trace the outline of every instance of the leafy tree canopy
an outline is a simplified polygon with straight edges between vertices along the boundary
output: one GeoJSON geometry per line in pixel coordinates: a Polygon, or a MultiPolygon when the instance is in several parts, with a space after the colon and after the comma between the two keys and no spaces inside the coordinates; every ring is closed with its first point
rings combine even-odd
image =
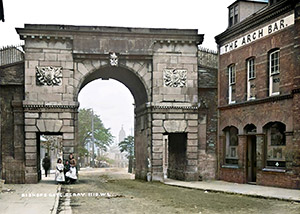
{"type": "Polygon", "coordinates": [[[127,157],[129,159],[134,157],[134,137],[132,136],[127,136],[124,140],[119,143],[119,147],[121,152],[127,152],[126,158],[127,157]]]}
{"type": "Polygon", "coordinates": [[[92,142],[92,116],[94,120],[94,133],[95,145],[101,149],[102,150],[107,151],[108,146],[112,143],[114,138],[112,134],[111,133],[110,128],[105,128],[103,123],[101,120],[99,115],[93,114],[93,113],[92,109],[87,109],[83,108],[79,110],[78,119],[78,123],[79,125],[78,130],[79,146],[78,150],[79,154],[79,156],[83,156],[87,151],[84,147],[90,142],[92,142]]]}

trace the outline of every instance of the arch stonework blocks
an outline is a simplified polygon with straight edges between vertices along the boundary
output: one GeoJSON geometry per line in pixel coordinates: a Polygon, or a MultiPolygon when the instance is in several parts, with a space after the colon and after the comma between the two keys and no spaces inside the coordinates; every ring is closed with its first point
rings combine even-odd
{"type": "Polygon", "coordinates": [[[78,100],[78,94],[85,85],[96,79],[115,79],[126,85],[131,92],[135,100],[135,138],[136,178],[150,178],[154,180],[163,180],[164,174],[164,162],[169,154],[164,153],[168,136],[180,133],[185,142],[183,167],[177,171],[172,171],[172,177],[187,180],[198,180],[199,175],[198,166],[199,153],[198,146],[199,127],[198,122],[198,70],[197,45],[202,43],[203,35],[197,33],[197,30],[160,29],[68,26],[44,25],[27,25],[16,30],[25,41],[25,99],[23,103],[25,122],[25,183],[38,183],[39,171],[33,170],[37,163],[36,144],[38,133],[54,133],[62,135],[65,157],[71,152],[76,152],[78,122],[77,115],[79,105],[78,100]],[[37,67],[47,67],[44,79],[56,77],[57,84],[53,81],[48,84],[41,85],[36,75],[37,67]],[[56,73],[50,68],[62,68],[58,70],[62,73],[56,73]]]}

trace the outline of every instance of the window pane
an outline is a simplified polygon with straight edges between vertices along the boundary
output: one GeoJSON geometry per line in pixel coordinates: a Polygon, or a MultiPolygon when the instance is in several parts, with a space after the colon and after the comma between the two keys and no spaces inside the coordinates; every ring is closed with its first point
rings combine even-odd
{"type": "Polygon", "coordinates": [[[227,128],[226,133],[226,156],[225,163],[228,164],[238,164],[238,129],[234,127],[229,127],[231,128],[227,128]]]}
{"type": "Polygon", "coordinates": [[[270,54],[270,73],[271,75],[277,73],[279,73],[279,51],[277,51],[270,54]]]}
{"type": "Polygon", "coordinates": [[[285,167],[285,144],[286,146],[285,137],[285,125],[277,122],[270,125],[267,130],[267,163],[266,161],[267,166],[272,167],[278,168],[279,167],[285,167]]]}
{"type": "Polygon", "coordinates": [[[238,6],[235,6],[234,9],[234,14],[237,15],[238,13],[238,6]]]}
{"type": "Polygon", "coordinates": [[[235,83],[235,66],[233,65],[228,68],[229,74],[229,78],[230,82],[228,83],[233,84],[235,83]]]}
{"type": "Polygon", "coordinates": [[[237,133],[238,135],[238,130],[236,128],[232,127],[231,127],[229,132],[230,136],[230,144],[228,145],[233,146],[237,146],[238,144],[238,138],[237,133]]]}
{"type": "Polygon", "coordinates": [[[232,7],[230,10],[230,17],[233,17],[234,13],[234,11],[232,7]]]}
{"type": "Polygon", "coordinates": [[[272,84],[273,82],[272,87],[272,93],[274,93],[279,92],[280,78],[278,73],[272,76],[272,84]]]}
{"type": "Polygon", "coordinates": [[[248,78],[250,79],[255,78],[255,72],[254,59],[249,59],[247,62],[247,68],[248,78]]]}

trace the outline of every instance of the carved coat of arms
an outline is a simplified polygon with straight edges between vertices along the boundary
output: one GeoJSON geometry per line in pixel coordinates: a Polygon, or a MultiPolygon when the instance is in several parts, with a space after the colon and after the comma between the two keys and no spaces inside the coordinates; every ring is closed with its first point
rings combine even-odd
{"type": "Polygon", "coordinates": [[[111,53],[110,56],[110,65],[113,66],[118,66],[118,55],[117,57],[116,53],[111,53]]]}
{"type": "Polygon", "coordinates": [[[165,69],[164,72],[164,85],[170,87],[185,87],[186,85],[187,74],[187,70],[179,69],[165,69]]]}
{"type": "Polygon", "coordinates": [[[55,86],[63,84],[62,83],[62,67],[54,67],[50,66],[44,67],[38,67],[37,65],[36,70],[36,81],[37,85],[55,86]]]}

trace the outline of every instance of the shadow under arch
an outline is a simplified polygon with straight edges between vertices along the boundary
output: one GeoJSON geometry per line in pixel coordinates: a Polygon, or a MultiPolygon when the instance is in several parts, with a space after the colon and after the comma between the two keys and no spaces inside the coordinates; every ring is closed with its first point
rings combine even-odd
{"type": "Polygon", "coordinates": [[[246,134],[255,134],[257,132],[257,128],[254,124],[250,123],[246,125],[245,126],[243,130],[245,135],[246,134]]]}
{"type": "Polygon", "coordinates": [[[129,68],[124,66],[113,67],[109,66],[104,66],[92,71],[85,75],[83,80],[79,83],[79,88],[77,92],[76,97],[78,100],[78,96],[82,88],[89,83],[94,80],[99,79],[113,79],[118,81],[124,84],[129,90],[133,96],[134,98],[135,104],[136,106],[140,106],[148,102],[148,95],[144,81],[133,71],[129,68]]]}

